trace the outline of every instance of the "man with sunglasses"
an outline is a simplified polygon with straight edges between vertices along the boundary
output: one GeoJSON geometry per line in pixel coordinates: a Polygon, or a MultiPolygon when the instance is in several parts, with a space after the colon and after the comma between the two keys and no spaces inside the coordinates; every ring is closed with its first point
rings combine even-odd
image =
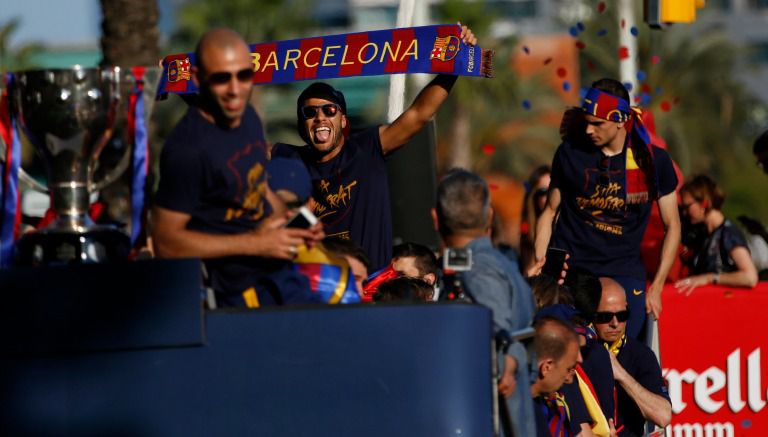
{"type": "MultiPolygon", "coordinates": [[[[456,80],[454,75],[438,75],[421,91],[409,108],[392,123],[375,127],[350,135],[346,102],[343,93],[324,83],[312,83],[297,98],[297,132],[306,143],[306,147],[277,144],[273,147],[272,156],[300,157],[312,174],[313,185],[314,213],[323,222],[327,235],[353,240],[365,250],[370,259],[373,271],[389,265],[392,252],[392,227],[386,167],[386,156],[410,140],[433,116],[446,99],[456,80]]],[[[473,47],[477,41],[471,30],[463,26],[460,38],[473,47]]]]}
{"type": "Polygon", "coordinates": [[[298,245],[322,239],[322,230],[319,224],[309,229],[283,227],[286,219],[271,217],[271,203],[280,202],[268,187],[265,166],[267,159],[267,148],[260,119],[249,104],[253,73],[249,47],[235,31],[221,28],[212,30],[203,35],[196,48],[192,79],[201,91],[165,143],[160,160],[160,182],[152,215],[154,249],[159,257],[198,257],[204,260],[210,283],[216,293],[218,306],[239,306],[256,307],[271,304],[287,303],[293,300],[303,301],[309,291],[308,283],[292,273],[289,262],[296,254],[298,245]]]}
{"type": "Polygon", "coordinates": [[[602,79],[592,84],[585,96],[581,110],[569,111],[567,119],[574,125],[561,130],[566,133],[553,158],[551,181],[547,203],[537,223],[535,238],[536,260],[544,257],[548,246],[564,249],[570,254],[569,263],[598,275],[615,278],[626,289],[630,308],[629,337],[643,339],[647,312],[658,318],[661,311],[661,291],[676,255],[680,237],[680,222],[675,191],[677,179],[671,159],[666,151],[652,144],[648,132],[644,127],[638,109],[630,107],[628,92],[620,82],[612,79],[602,79]],[[666,229],[658,269],[646,293],[646,273],[641,258],[640,244],[649,220],[654,201],[658,202],[661,217],[666,229]]]}
{"type": "Polygon", "coordinates": [[[619,283],[609,278],[601,278],[602,293],[593,324],[599,340],[608,348],[616,384],[616,398],[617,420],[616,427],[620,436],[643,436],[646,419],[660,427],[665,427],[670,423],[672,411],[669,395],[656,357],[650,348],[626,335],[626,327],[629,314],[625,292],[619,283]]]}

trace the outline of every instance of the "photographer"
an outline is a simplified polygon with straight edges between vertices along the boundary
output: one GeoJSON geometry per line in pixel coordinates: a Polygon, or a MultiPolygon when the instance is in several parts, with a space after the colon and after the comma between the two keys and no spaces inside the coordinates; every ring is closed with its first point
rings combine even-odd
{"type": "MultiPolygon", "coordinates": [[[[513,332],[530,326],[534,308],[531,290],[520,274],[519,266],[494,248],[489,237],[493,214],[490,204],[490,195],[487,183],[478,175],[462,169],[453,169],[438,184],[436,208],[432,210],[433,221],[445,248],[465,248],[471,250],[473,261],[471,269],[462,272],[461,277],[464,289],[475,302],[491,309],[493,313],[494,332],[513,332]]],[[[503,371],[499,384],[499,392],[507,398],[507,405],[512,417],[514,435],[519,436],[535,435],[535,426],[533,420],[533,409],[527,377],[527,361],[525,349],[518,343],[512,343],[504,357],[503,371]]]]}

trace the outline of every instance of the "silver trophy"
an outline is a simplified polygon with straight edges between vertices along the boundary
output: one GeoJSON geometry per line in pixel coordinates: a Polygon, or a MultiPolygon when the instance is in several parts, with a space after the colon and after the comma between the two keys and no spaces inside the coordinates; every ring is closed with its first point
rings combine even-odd
{"type": "MultiPolygon", "coordinates": [[[[16,72],[16,83],[13,90],[14,106],[23,143],[32,145],[46,166],[47,186],[52,208],[56,211],[56,220],[44,229],[24,235],[18,242],[16,264],[21,265],[43,265],[113,261],[127,258],[130,250],[130,241],[126,233],[114,227],[94,224],[88,216],[91,195],[117,179],[130,162],[131,150],[127,123],[129,98],[136,85],[136,80],[129,71],[118,67],[86,68],[76,66],[70,69],[53,69],[16,72]],[[120,151],[121,156],[111,168],[104,168],[100,155],[105,148],[120,151]],[[95,181],[96,173],[103,174],[102,180],[95,181]]],[[[150,67],[145,75],[144,84],[145,120],[148,120],[160,69],[150,67]]],[[[22,171],[20,178],[41,188],[22,171]]]]}

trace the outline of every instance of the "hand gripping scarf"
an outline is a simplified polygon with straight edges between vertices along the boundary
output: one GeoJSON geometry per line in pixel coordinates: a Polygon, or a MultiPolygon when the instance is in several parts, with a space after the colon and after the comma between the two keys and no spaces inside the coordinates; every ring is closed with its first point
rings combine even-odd
{"type": "Polygon", "coordinates": [[[587,114],[609,121],[624,123],[628,134],[626,153],[625,179],[626,183],[626,203],[631,204],[645,203],[654,200],[657,195],[656,173],[653,162],[653,149],[650,136],[641,119],[642,112],[639,108],[631,107],[627,101],[621,98],[594,88],[590,88],[584,98],[582,109],[587,114]]]}
{"type": "MultiPolygon", "coordinates": [[[[410,73],[427,73],[487,77],[492,77],[494,51],[466,45],[460,38],[461,27],[457,25],[434,25],[307,38],[250,45],[254,73],[253,80],[255,84],[275,84],[306,80],[319,80],[344,77],[410,73]]],[[[192,80],[192,66],[196,64],[195,53],[182,53],[166,56],[162,61],[163,73],[158,91],[159,98],[170,93],[184,94],[198,92],[197,88],[192,80]]]]}

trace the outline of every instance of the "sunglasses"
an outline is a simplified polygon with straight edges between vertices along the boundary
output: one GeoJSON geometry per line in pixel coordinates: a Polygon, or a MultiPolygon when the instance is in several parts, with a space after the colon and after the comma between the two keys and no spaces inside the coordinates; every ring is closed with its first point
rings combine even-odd
{"type": "Polygon", "coordinates": [[[618,322],[626,322],[629,317],[629,311],[627,310],[616,312],[596,312],[594,319],[594,322],[600,324],[610,323],[615,316],[618,322]]]}
{"type": "Polygon", "coordinates": [[[301,108],[301,112],[302,116],[306,119],[311,119],[316,117],[320,109],[326,117],[333,117],[341,110],[340,106],[334,103],[329,104],[319,105],[306,105],[301,108]]]}
{"type": "MultiPolygon", "coordinates": [[[[220,85],[228,83],[232,80],[233,73],[229,72],[217,72],[209,75],[206,80],[209,83],[213,85],[220,85]]],[[[238,81],[244,83],[252,81],[254,74],[253,70],[249,68],[243,69],[234,74],[238,81]]]]}
{"type": "Polygon", "coordinates": [[[599,163],[599,171],[600,169],[599,181],[601,185],[608,185],[610,182],[610,157],[602,157],[599,163]]]}

